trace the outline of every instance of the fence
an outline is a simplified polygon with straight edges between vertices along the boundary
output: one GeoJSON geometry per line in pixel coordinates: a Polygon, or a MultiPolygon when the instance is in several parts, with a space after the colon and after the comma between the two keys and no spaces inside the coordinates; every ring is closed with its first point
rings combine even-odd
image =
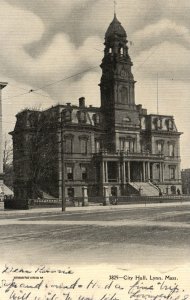
{"type": "MultiPolygon", "coordinates": [[[[122,196],[116,197],[110,196],[109,199],[110,205],[139,204],[144,204],[145,206],[152,203],[172,203],[179,202],[184,203],[190,200],[190,195],[175,195],[153,196],[147,196],[133,195],[128,196],[122,196]]],[[[45,208],[62,207],[62,201],[53,197],[52,199],[32,199],[26,200],[6,199],[4,203],[5,209],[24,209],[44,207],[45,208]]],[[[74,207],[83,206],[83,197],[74,197],[72,198],[66,198],[66,206],[69,207],[69,206],[74,207]]],[[[103,205],[105,199],[101,196],[95,197],[88,197],[88,205],[103,205]]]]}

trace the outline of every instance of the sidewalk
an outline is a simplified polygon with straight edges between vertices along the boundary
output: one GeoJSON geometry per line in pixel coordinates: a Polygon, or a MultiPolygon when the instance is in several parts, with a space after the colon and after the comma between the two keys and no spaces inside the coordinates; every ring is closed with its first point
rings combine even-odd
{"type": "Polygon", "coordinates": [[[102,206],[102,205],[82,207],[68,207],[66,208],[66,212],[61,212],[61,207],[55,208],[35,208],[28,210],[4,210],[2,206],[0,206],[0,216],[4,216],[9,215],[9,216],[14,215],[21,215],[42,214],[51,214],[60,213],[83,212],[97,211],[118,210],[129,210],[137,208],[139,209],[142,208],[154,208],[159,207],[157,208],[166,207],[174,207],[179,206],[186,205],[190,206],[190,201],[184,202],[185,201],[181,202],[165,203],[161,203],[141,204],[126,204],[118,205],[102,206]]]}

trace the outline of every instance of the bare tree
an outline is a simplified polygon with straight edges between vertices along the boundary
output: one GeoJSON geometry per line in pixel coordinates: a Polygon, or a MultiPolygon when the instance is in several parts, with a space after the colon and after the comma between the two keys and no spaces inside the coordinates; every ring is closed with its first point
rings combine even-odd
{"type": "Polygon", "coordinates": [[[7,136],[5,136],[4,143],[3,161],[4,179],[4,184],[11,188],[13,187],[13,152],[12,143],[10,139],[9,140],[7,136]]]}

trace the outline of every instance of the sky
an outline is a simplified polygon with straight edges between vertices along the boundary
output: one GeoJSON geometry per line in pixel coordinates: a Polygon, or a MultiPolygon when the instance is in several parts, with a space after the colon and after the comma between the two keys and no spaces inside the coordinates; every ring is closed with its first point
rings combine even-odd
{"type": "MultiPolygon", "coordinates": [[[[36,1],[26,0],[1,0],[0,21],[1,30],[0,37],[1,42],[0,51],[0,81],[8,82],[8,86],[3,90],[3,124],[4,136],[14,128],[16,113],[25,108],[42,109],[60,103],[67,103],[78,104],[78,97],[85,96],[87,105],[100,106],[100,98],[99,85],[101,73],[100,65],[103,55],[103,47],[105,32],[113,18],[114,6],[112,0],[40,0],[36,1]],[[61,80],[70,76],[69,80],[61,80]],[[36,92],[28,93],[31,89],[36,92]],[[82,73],[75,76],[71,76],[77,73],[82,73]]],[[[148,113],[157,113],[157,75],[158,81],[159,114],[174,115],[178,130],[183,133],[181,141],[182,168],[190,168],[190,153],[189,149],[190,141],[190,35],[190,0],[117,0],[117,17],[126,30],[129,42],[129,53],[133,62],[133,72],[136,82],[136,104],[141,104],[148,109],[148,113]]]]}

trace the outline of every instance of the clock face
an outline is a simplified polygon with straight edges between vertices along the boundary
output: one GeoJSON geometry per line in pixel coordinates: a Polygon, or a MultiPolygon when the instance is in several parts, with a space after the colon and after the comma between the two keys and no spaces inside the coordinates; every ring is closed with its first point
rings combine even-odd
{"type": "Polygon", "coordinates": [[[122,77],[124,78],[127,77],[127,71],[123,69],[123,71],[122,69],[120,74],[121,76],[122,77]]]}

